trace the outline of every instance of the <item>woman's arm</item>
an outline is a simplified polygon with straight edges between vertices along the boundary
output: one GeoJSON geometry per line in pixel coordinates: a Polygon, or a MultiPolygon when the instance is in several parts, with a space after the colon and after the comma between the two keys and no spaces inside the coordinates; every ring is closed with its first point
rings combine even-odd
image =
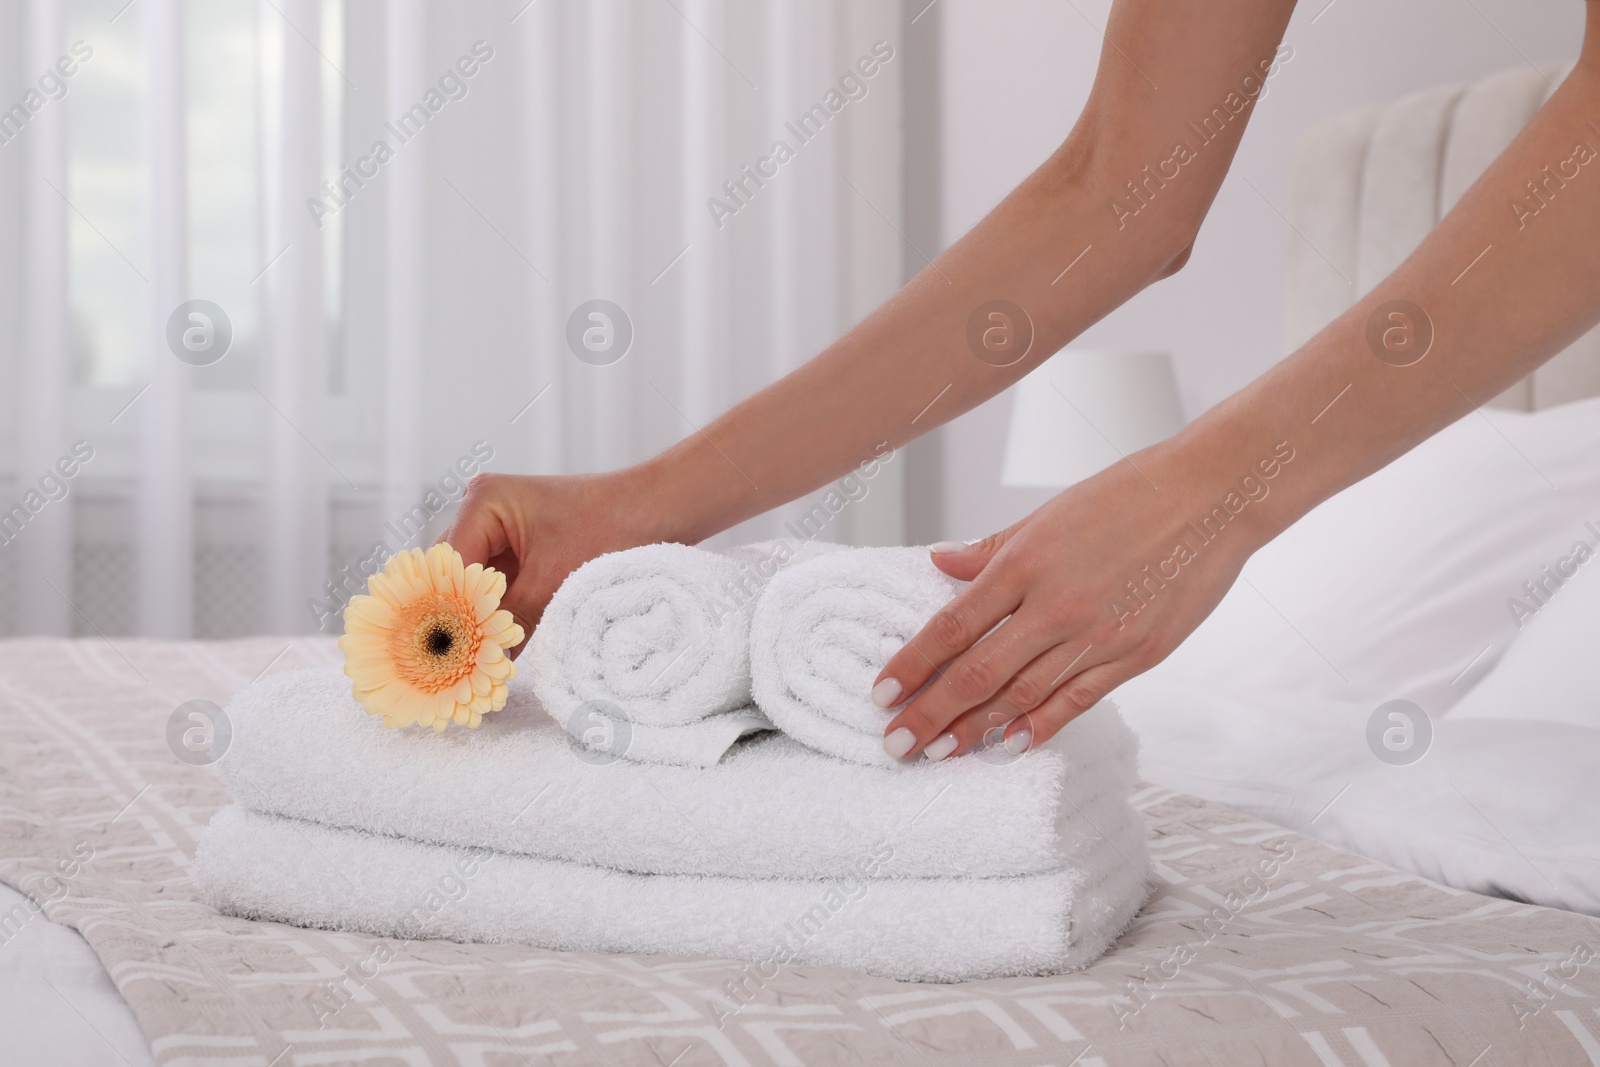
{"type": "MultiPolygon", "coordinates": [[[[1297,352],[1171,439],[1063,493],[1021,523],[968,549],[934,555],[943,570],[974,582],[887,664],[876,691],[889,704],[938,675],[932,685],[890,724],[886,747],[941,756],[965,750],[1000,725],[1015,752],[1047,737],[1121,683],[1164,659],[1214,607],[1250,554],[1321,501],[1369,474],[1500,392],[1600,322],[1600,4],[1590,0],[1588,26],[1578,67],[1495,163],[1397,270],[1297,352]],[[1246,475],[1271,493],[1244,506],[1246,475]]],[[[1114,23],[1112,40],[1127,50],[1126,25],[1114,23]]]]}
{"type": "Polygon", "coordinates": [[[1131,296],[1180,268],[1226,172],[1267,77],[1277,72],[1276,51],[1293,5],[1285,0],[1117,0],[1090,101],[1063,145],[992,212],[876,311],[812,360],[632,473],[642,497],[669,524],[660,533],[668,539],[695,542],[824,485],[872,457],[881,445],[899,446],[998,394],[1131,296]],[[983,318],[992,346],[980,356],[969,339],[970,325],[982,306],[1001,299],[1025,310],[1034,336],[1026,357],[1010,363],[1003,330],[1027,325],[983,318]]]}
{"type": "Polygon", "coordinates": [[[647,463],[605,475],[573,477],[479,476],[446,536],[468,562],[489,562],[509,575],[505,604],[529,633],[566,573],[594,555],[654,541],[696,542],[840,477],[887,446],[899,446],[997,394],[1129,297],[1180,267],[1224,176],[1267,76],[1276,72],[1275,53],[1293,6],[1291,0],[1117,0],[1090,101],[1063,145],[982,221],[875,312],[812,360],[647,463]],[[1026,309],[1034,335],[1027,357],[1003,367],[1009,356],[968,345],[968,326],[982,304],[1001,299],[1026,309]]]}

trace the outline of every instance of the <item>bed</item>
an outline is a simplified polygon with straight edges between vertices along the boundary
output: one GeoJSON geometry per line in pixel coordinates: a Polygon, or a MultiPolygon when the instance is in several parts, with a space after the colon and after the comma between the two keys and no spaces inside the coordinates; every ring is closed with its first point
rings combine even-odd
{"type": "Polygon", "coordinates": [[[560,954],[511,945],[412,944],[219,917],[200,904],[185,872],[199,831],[226,798],[210,769],[175,760],[166,738],[172,708],[191,699],[224,700],[262,672],[337,660],[331,641],[262,638],[220,643],[24,639],[0,644],[0,729],[7,740],[0,799],[0,881],[37,893],[53,943],[16,933],[0,953],[26,953],[7,973],[42,967],[86,972],[41,988],[20,982],[0,1007],[6,1035],[40,1034],[28,1019],[68,1022],[22,1063],[514,1063],[797,1064],[880,1062],[944,1064],[1454,1064],[1586,1062],[1600,1037],[1596,1004],[1550,976],[1570,973],[1581,946],[1600,946],[1600,924],[1575,914],[1447,889],[1208,801],[1151,785],[1136,797],[1152,829],[1156,888],[1150,904],[1113,953],[1082,973],[948,985],[903,984],[833,968],[787,968],[731,1019],[717,1004],[744,967],[726,960],[560,954]],[[315,998],[333,995],[344,1007],[319,1029],[315,998]],[[99,958],[117,993],[88,971],[86,949],[99,958]],[[53,955],[81,935],[69,958],[53,955]]]}
{"type": "MultiPolygon", "coordinates": [[[[560,954],[521,946],[400,942],[221,917],[203,906],[187,873],[198,833],[227,798],[210,768],[180,761],[170,740],[173,709],[193,699],[218,703],[265,673],[338,660],[330,640],[262,638],[221,643],[28,639],[0,643],[0,1060],[34,1064],[703,1064],[1224,1065],[1600,1064],[1600,876],[1590,784],[1600,775],[1600,717],[1586,717],[1600,682],[1575,653],[1590,632],[1576,585],[1526,627],[1507,623],[1501,602],[1600,512],[1600,410],[1588,338],[1485,413],[1324,507],[1258,558],[1218,613],[1168,664],[1117,695],[1144,743],[1147,784],[1135,797],[1152,830],[1152,900],[1109,955],[1081,973],[943,985],[897,983],[831,967],[787,967],[731,1014],[725,990],[746,968],[722,959],[560,954]],[[1367,732],[1374,715],[1396,699],[1420,710],[1429,736],[1419,761],[1386,763],[1367,732]],[[1561,663],[1568,690],[1551,690],[1551,662],[1561,663]]],[[[1530,70],[1341,117],[1309,136],[1292,167],[1298,249],[1291,265],[1291,333],[1327,321],[1393,263],[1396,233],[1420,240],[1463,182],[1543,101],[1546,73],[1530,70]],[[1383,199],[1403,174],[1438,194],[1383,199]]]]}

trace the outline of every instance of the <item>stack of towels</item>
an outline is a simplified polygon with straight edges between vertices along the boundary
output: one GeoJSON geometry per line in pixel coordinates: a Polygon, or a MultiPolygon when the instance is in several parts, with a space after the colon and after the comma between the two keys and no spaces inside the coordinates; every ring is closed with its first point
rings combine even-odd
{"type": "Polygon", "coordinates": [[[867,697],[880,667],[961,585],[933,568],[924,549],[852,549],[778,542],[725,552],[659,544],[599,558],[576,570],[558,592],[531,640],[506,708],[474,731],[390,731],[358,706],[337,667],[284,672],[245,689],[228,706],[234,741],[217,768],[237,803],[217,814],[197,850],[195,876],[213,906],[228,914],[397,937],[516,942],[570,951],[711,955],[768,963],[837,964],[904,980],[950,981],[1074,970],[1102,955],[1145,902],[1147,862],[1144,821],[1128,802],[1136,780],[1136,742],[1113,706],[1105,702],[1020,759],[996,747],[940,762],[891,760],[880,748],[887,713],[867,697]]]}

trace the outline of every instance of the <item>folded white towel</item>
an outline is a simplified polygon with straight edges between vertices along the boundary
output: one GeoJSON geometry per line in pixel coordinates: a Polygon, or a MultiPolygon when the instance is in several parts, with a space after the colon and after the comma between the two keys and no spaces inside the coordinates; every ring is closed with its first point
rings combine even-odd
{"type": "Polygon", "coordinates": [[[955,981],[1009,975],[1057,973],[1085,966],[1108,948],[1140,909],[1146,894],[1143,822],[1131,807],[1068,868],[1052,873],[1001,878],[893,879],[901,854],[892,837],[874,841],[853,858],[850,877],[827,881],[643,875],[479,849],[445,847],[269,816],[230,806],[218,813],[200,841],[192,871],[209,904],[225,914],[396,937],[524,943],[555,950],[716,956],[754,961],[765,975],[786,962],[841,965],[904,980],[955,981]]]}
{"type": "Polygon", "coordinates": [[[814,556],[836,546],[775,541],[720,552],[665,542],[599,556],[573,571],[553,596],[530,640],[526,665],[545,710],[570,733],[605,755],[688,766],[711,766],[741,736],[771,726],[750,705],[749,619],[762,586],[792,560],[814,556]]]}
{"type": "Polygon", "coordinates": [[[869,698],[874,679],[890,657],[966,584],[941,573],[930,561],[926,547],[849,549],[799,563],[777,575],[766,587],[754,613],[750,636],[752,688],[757,705],[776,727],[810,747],[854,762],[884,766],[899,763],[882,750],[883,732],[896,712],[877,707],[869,698]]]}
{"type": "Polygon", "coordinates": [[[244,689],[227,706],[233,741],[216,770],[236,801],[260,811],[447,844],[487,847],[641,872],[771,877],[845,876],[873,843],[889,836],[896,845],[895,875],[914,876],[1033,874],[1058,868],[1085,836],[1112,824],[1126,808],[1136,777],[1136,741],[1112,706],[1105,704],[1077,719],[1050,742],[1017,760],[1004,759],[1004,750],[894,768],[863,767],[819,754],[782,735],[770,733],[741,743],[718,765],[703,769],[616,761],[607,763],[575,744],[537,707],[524,672],[512,681],[508,706],[473,731],[390,730],[360,710],[337,666],[276,673],[244,689]]]}

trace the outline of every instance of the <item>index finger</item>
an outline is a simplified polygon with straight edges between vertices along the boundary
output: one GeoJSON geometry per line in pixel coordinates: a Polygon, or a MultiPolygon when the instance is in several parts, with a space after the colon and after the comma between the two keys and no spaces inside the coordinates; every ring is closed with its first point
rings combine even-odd
{"type": "Polygon", "coordinates": [[[885,708],[895,706],[924,685],[950,661],[973,646],[979,639],[1019,606],[1021,598],[981,575],[937,612],[902,649],[893,655],[878,676],[871,692],[874,703],[885,708]]]}

